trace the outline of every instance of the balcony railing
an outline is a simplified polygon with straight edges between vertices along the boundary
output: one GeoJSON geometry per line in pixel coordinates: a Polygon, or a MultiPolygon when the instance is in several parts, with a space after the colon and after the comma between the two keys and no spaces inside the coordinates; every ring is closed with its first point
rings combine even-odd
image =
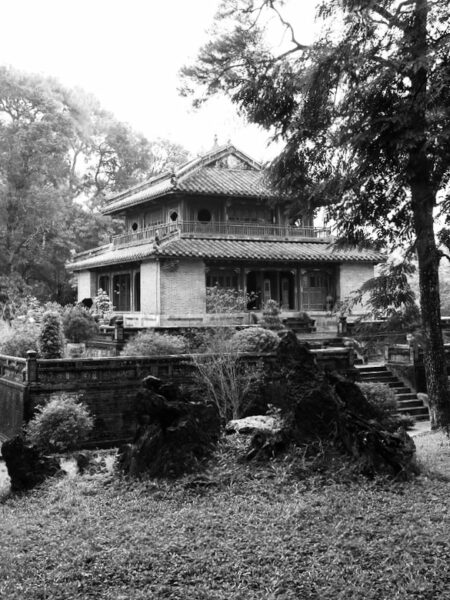
{"type": "Polygon", "coordinates": [[[125,246],[153,242],[156,238],[163,240],[176,235],[183,237],[207,237],[261,239],[309,239],[313,240],[330,238],[331,232],[329,228],[302,227],[285,226],[266,224],[219,222],[178,221],[169,223],[151,226],[134,232],[116,236],[112,239],[114,246],[125,246]]]}

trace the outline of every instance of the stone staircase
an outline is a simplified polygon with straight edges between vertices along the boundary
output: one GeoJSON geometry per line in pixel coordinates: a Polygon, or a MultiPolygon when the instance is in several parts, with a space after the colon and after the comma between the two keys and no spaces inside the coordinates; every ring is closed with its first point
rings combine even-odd
{"type": "Polygon", "coordinates": [[[354,365],[360,375],[360,381],[364,382],[383,383],[388,385],[394,392],[399,405],[399,413],[408,414],[418,420],[429,420],[429,414],[428,409],[418,397],[416,393],[408,387],[399,379],[384,365],[354,365]]]}

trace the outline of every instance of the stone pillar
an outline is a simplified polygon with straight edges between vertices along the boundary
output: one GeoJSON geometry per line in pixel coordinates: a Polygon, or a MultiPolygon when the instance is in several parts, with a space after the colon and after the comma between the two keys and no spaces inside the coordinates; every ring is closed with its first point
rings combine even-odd
{"type": "Polygon", "coordinates": [[[29,350],[27,353],[26,365],[25,374],[25,379],[27,383],[37,382],[38,378],[37,365],[37,354],[35,351],[29,350]]]}

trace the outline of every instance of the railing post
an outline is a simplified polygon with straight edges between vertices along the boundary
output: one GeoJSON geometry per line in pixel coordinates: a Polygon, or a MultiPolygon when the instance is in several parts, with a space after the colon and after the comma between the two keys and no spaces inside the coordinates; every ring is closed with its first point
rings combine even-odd
{"type": "Polygon", "coordinates": [[[124,339],[124,326],[123,321],[119,320],[115,322],[114,336],[114,340],[117,341],[122,342],[124,339]]]}
{"type": "Polygon", "coordinates": [[[27,383],[37,382],[38,378],[37,365],[37,351],[28,350],[27,353],[25,375],[25,379],[27,383]]]}

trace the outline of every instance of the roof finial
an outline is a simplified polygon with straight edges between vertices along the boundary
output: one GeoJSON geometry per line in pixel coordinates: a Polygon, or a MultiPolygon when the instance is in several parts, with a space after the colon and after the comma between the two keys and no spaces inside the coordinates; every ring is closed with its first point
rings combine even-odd
{"type": "Polygon", "coordinates": [[[218,146],[218,136],[216,133],[214,136],[214,141],[213,148],[217,148],[218,146]]]}

